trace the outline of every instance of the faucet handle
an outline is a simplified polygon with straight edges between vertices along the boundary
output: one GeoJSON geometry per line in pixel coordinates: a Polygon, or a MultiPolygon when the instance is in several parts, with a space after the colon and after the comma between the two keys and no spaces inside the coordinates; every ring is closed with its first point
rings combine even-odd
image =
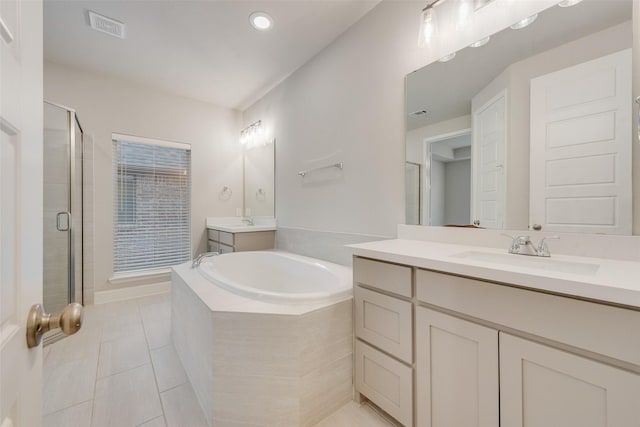
{"type": "Polygon", "coordinates": [[[518,242],[519,237],[515,237],[506,233],[501,233],[501,236],[504,236],[509,238],[512,240],[511,244],[509,248],[509,253],[519,253],[520,247],[519,240],[518,242]]]}
{"type": "Polygon", "coordinates": [[[538,246],[538,256],[546,257],[550,257],[550,252],[547,244],[547,240],[559,240],[560,238],[559,236],[555,235],[551,236],[546,236],[541,239],[538,246]]]}

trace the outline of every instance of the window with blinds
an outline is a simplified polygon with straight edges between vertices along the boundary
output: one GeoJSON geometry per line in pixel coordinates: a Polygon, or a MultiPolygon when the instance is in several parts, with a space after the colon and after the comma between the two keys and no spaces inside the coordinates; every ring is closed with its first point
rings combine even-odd
{"type": "Polygon", "coordinates": [[[114,273],[126,273],[163,268],[179,264],[191,258],[190,226],[191,222],[191,154],[189,145],[140,138],[114,134],[112,138],[114,247],[114,273]]]}

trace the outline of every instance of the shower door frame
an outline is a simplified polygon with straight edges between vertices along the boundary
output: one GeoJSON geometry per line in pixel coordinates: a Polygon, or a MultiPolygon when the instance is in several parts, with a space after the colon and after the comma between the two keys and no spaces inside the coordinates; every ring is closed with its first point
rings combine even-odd
{"type": "MultiPolygon", "coordinates": [[[[84,293],[83,289],[84,273],[83,251],[84,247],[83,236],[84,214],[84,137],[84,132],[78,118],[75,110],[54,102],[44,100],[45,103],[63,110],[67,112],[67,124],[69,131],[68,151],[69,161],[69,169],[68,173],[69,181],[68,205],[69,211],[69,240],[68,253],[69,257],[68,268],[68,290],[67,303],[78,302],[84,305],[84,293]],[[77,162],[76,157],[78,144],[80,145],[81,155],[79,159],[80,165],[80,177],[77,173],[77,162]],[[74,219],[78,212],[80,216],[79,231],[74,224],[74,219]],[[76,199],[74,192],[74,185],[80,185],[80,190],[76,199]],[[80,132],[80,141],[76,141],[76,124],[80,132]],[[79,254],[76,250],[76,238],[80,239],[79,254]],[[79,271],[76,271],[76,260],[79,256],[79,271]],[[77,286],[76,279],[77,274],[80,279],[80,286],[77,286]]],[[[65,335],[60,331],[56,331],[44,336],[45,344],[59,340],[65,335]]],[[[47,290],[43,287],[43,293],[47,290]]]]}

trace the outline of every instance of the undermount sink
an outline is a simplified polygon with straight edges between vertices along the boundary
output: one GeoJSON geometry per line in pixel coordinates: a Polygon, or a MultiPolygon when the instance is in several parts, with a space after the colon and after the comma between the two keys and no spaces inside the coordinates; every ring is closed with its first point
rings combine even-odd
{"type": "Polygon", "coordinates": [[[452,255],[452,257],[495,264],[538,269],[547,271],[594,276],[599,268],[599,264],[584,263],[560,260],[547,257],[526,256],[514,254],[504,254],[488,252],[472,251],[468,251],[452,255]]]}

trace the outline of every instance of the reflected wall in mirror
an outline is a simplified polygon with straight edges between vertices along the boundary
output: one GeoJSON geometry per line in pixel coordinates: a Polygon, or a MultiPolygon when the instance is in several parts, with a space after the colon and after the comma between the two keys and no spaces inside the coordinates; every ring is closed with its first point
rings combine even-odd
{"type": "Polygon", "coordinates": [[[466,47],[449,62],[435,62],[408,75],[406,81],[407,138],[406,144],[406,220],[408,224],[474,226],[486,228],[541,229],[545,231],[617,234],[632,234],[632,166],[632,139],[632,119],[631,62],[633,37],[632,0],[585,0],[571,8],[553,7],[541,13],[531,25],[519,30],[508,28],[491,36],[489,42],[479,47],[466,47]]]}
{"type": "Polygon", "coordinates": [[[245,216],[250,217],[275,217],[275,142],[266,144],[249,148],[244,151],[244,206],[245,216]]]}

